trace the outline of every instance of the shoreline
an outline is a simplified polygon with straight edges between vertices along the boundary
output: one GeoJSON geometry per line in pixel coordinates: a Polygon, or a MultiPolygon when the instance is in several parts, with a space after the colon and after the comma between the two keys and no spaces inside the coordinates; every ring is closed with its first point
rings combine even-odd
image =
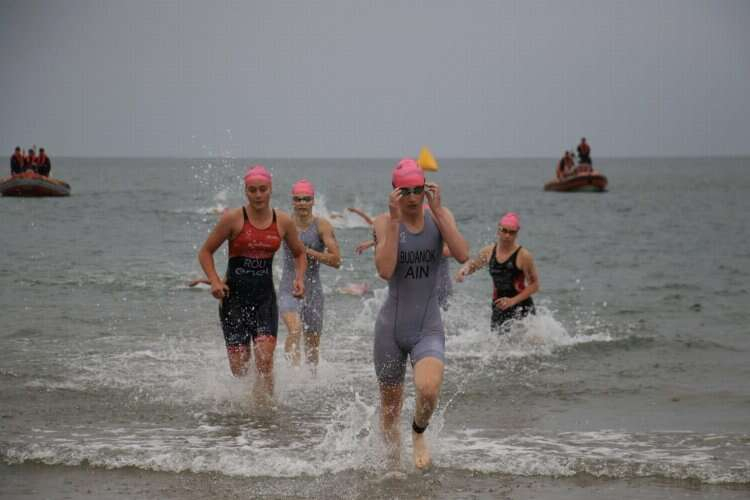
{"type": "Polygon", "coordinates": [[[554,500],[565,499],[631,498],[636,499],[745,499],[750,493],[750,485],[707,485],[694,482],[652,478],[622,479],[603,479],[590,476],[579,476],[566,478],[518,477],[436,469],[425,473],[413,472],[406,474],[362,477],[361,473],[352,472],[316,477],[307,476],[292,478],[264,477],[253,478],[208,474],[159,472],[134,468],[108,469],[86,466],[47,465],[38,463],[10,464],[2,462],[0,466],[0,497],[9,500],[27,500],[48,498],[167,499],[182,499],[186,500],[211,498],[216,500],[244,498],[380,498],[384,499],[422,497],[448,499],[467,498],[500,498],[554,500]]]}

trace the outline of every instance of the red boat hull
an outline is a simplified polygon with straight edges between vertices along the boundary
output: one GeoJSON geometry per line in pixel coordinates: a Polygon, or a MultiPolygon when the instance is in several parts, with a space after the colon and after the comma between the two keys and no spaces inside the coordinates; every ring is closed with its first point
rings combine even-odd
{"type": "Polygon", "coordinates": [[[579,165],[575,170],[573,174],[562,179],[547,182],[544,186],[544,191],[575,192],[601,192],[606,191],[608,183],[606,176],[586,165],[579,165]]]}
{"type": "Polygon", "coordinates": [[[69,196],[71,191],[70,185],[60,180],[42,176],[33,172],[28,171],[17,175],[0,179],[0,193],[3,196],[20,197],[39,197],[62,196],[69,196]]]}

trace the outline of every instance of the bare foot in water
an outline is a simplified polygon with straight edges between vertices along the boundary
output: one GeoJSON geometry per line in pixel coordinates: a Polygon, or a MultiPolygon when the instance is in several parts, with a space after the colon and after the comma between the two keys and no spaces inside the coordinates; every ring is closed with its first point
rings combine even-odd
{"type": "Polygon", "coordinates": [[[412,431],[413,449],[413,456],[415,467],[418,469],[425,469],[431,466],[431,459],[424,433],[420,434],[412,431]]]}

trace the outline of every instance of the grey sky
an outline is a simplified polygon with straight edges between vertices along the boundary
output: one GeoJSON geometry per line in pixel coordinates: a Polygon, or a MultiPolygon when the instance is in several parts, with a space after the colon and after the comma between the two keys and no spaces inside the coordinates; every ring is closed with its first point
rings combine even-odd
{"type": "Polygon", "coordinates": [[[414,153],[425,144],[441,157],[553,157],[585,135],[593,145],[594,156],[697,156],[750,155],[750,0],[556,1],[276,1],[219,3],[211,2],[71,1],[0,1],[0,93],[0,140],[4,151],[34,143],[46,146],[54,155],[119,156],[346,157],[394,157],[414,153]]]}

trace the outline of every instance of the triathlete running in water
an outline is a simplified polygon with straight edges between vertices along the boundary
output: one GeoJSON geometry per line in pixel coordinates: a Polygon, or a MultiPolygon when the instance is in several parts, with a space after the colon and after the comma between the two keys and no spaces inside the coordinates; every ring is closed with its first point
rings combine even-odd
{"type": "Polygon", "coordinates": [[[340,266],[341,261],[339,249],[331,223],[324,218],[313,216],[312,210],[315,199],[315,192],[313,184],[305,178],[294,183],[291,191],[293,207],[292,217],[305,248],[307,256],[307,267],[304,280],[304,295],[301,299],[294,296],[295,259],[288,245],[284,244],[283,272],[279,290],[279,306],[280,312],[289,332],[285,344],[285,351],[296,367],[300,362],[300,334],[304,332],[304,347],[307,363],[314,367],[318,365],[320,336],[322,332],[324,311],[324,295],[319,273],[320,263],[336,268],[340,266]]]}
{"type": "Polygon", "coordinates": [[[290,216],[283,212],[271,208],[272,179],[270,173],[262,166],[254,166],[248,170],[244,178],[246,195],[248,202],[244,207],[226,210],[198,253],[198,259],[210,283],[212,296],[220,300],[219,312],[231,371],[236,377],[246,374],[253,347],[258,380],[256,392],[261,386],[267,396],[271,396],[273,392],[273,355],[276,343],[278,320],[278,311],[273,281],[272,268],[273,257],[283,241],[288,245],[295,259],[295,275],[292,288],[294,296],[302,296],[304,292],[304,276],[306,265],[305,248],[298,236],[296,227],[290,216]],[[216,273],[213,255],[224,242],[229,241],[228,264],[225,283],[216,273]]]}
{"type": "Polygon", "coordinates": [[[442,205],[439,185],[426,182],[423,171],[413,159],[405,158],[398,163],[392,173],[393,190],[389,197],[389,213],[378,216],[374,221],[375,237],[375,266],[380,277],[388,281],[388,295],[376,319],[374,347],[374,365],[380,388],[383,432],[391,453],[391,460],[396,463],[400,454],[399,416],[402,406],[407,357],[412,359],[416,397],[415,412],[412,425],[413,455],[416,468],[426,468],[431,461],[424,434],[437,403],[443,377],[445,336],[436,290],[438,271],[444,243],[448,246],[453,257],[460,262],[465,262],[469,256],[468,244],[458,230],[452,213],[442,205]],[[426,192],[429,210],[423,206],[426,192]]]}
{"type": "Polygon", "coordinates": [[[464,278],[489,264],[489,272],[493,282],[493,290],[491,328],[499,333],[506,333],[511,319],[519,319],[535,312],[534,304],[531,296],[539,290],[539,281],[533,258],[529,251],[517,244],[516,239],[521,226],[517,213],[509,212],[503,216],[498,225],[496,242],[481,249],[478,256],[460,268],[455,277],[457,282],[462,282],[464,278]]]}

